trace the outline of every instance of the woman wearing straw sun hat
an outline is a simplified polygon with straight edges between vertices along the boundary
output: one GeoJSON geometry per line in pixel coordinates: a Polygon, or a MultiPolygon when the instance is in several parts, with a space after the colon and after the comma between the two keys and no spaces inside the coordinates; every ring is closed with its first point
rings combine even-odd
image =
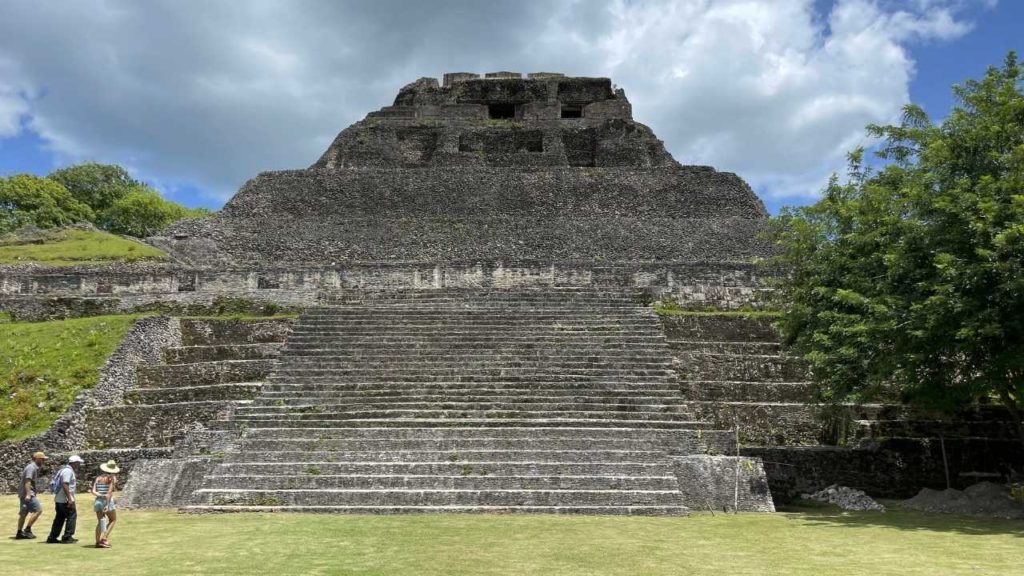
{"type": "Polygon", "coordinates": [[[112,459],[100,465],[101,474],[95,479],[91,492],[96,498],[93,509],[97,517],[97,524],[95,535],[97,548],[109,548],[108,538],[117,520],[114,496],[117,480],[116,474],[121,472],[115,461],[112,459]]]}

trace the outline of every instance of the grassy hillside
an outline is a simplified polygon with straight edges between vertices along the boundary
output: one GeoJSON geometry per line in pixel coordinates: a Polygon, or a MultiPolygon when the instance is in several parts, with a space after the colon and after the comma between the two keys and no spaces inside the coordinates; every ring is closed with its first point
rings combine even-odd
{"type": "Polygon", "coordinates": [[[0,236],[0,265],[33,262],[55,266],[66,266],[86,264],[99,264],[117,261],[161,260],[166,258],[166,254],[158,249],[140,242],[97,230],[74,228],[29,231],[23,231],[0,236]]]}
{"type": "Polygon", "coordinates": [[[97,383],[100,369],[109,355],[114,351],[138,315],[124,315],[86,318],[34,323],[0,323],[0,440],[23,438],[43,431],[64,412],[79,393],[97,383]]]}

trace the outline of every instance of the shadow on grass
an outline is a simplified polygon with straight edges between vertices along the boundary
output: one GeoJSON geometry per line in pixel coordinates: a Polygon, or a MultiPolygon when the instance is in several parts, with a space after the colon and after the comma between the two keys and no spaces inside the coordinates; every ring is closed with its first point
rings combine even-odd
{"type": "Polygon", "coordinates": [[[802,522],[812,526],[822,526],[829,525],[850,528],[885,528],[921,532],[953,532],[966,535],[1011,535],[1024,538],[1024,520],[1018,520],[954,515],[950,514],[931,514],[890,508],[885,512],[848,512],[833,508],[792,508],[779,511],[787,512],[788,519],[802,522]]]}

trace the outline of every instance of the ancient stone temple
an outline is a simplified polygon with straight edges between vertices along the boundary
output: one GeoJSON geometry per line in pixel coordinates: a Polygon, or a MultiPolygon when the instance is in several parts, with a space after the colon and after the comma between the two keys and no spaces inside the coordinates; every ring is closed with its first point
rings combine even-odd
{"type": "MultiPolygon", "coordinates": [[[[912,418],[900,404],[851,407],[829,417],[814,403],[806,366],[785,354],[769,321],[727,312],[762,306],[765,270],[754,263],[769,251],[758,235],[768,220],[762,203],[737,175],[677,163],[649,128],[634,121],[626,94],[607,79],[501,73],[419,80],[402,88],[394,102],[341,132],[320,159],[307,169],[260,174],[213,217],[181,222],[147,241],[171,253],[174,262],[66,269],[0,268],[0,310],[26,320],[154,310],[166,315],[139,321],[115,352],[99,384],[32,445],[52,451],[84,451],[94,461],[115,457],[130,470],[125,506],[177,506],[196,511],[295,510],[342,512],[532,512],[681,515],[692,509],[773,510],[773,501],[840,482],[888,497],[909,496],[922,486],[940,487],[951,474],[992,470],[1015,443],[1001,416],[982,410],[953,425],[912,418]],[[295,317],[248,320],[205,317],[224,307],[295,312],[295,317]],[[691,313],[656,316],[654,302],[664,310],[691,313]]],[[[0,461],[25,452],[25,446],[0,446],[0,461]]]]}
{"type": "Polygon", "coordinates": [[[474,74],[446,74],[443,85],[427,77],[403,88],[392,104],[341,132],[320,159],[306,170],[264,173],[247,183],[216,217],[172,228],[158,244],[188,263],[337,264],[356,262],[540,262],[676,262],[747,261],[765,251],[755,234],[766,219],[765,207],[737,175],[676,163],[649,128],[634,121],[626,94],[605,78],[571,78],[556,74],[496,74],[481,78],[474,74]]]}
{"type": "MultiPolygon", "coordinates": [[[[607,79],[500,73],[486,75],[446,74],[443,84],[425,78],[403,88],[393,103],[343,131],[314,165],[305,170],[265,173],[246,184],[217,217],[174,226],[155,241],[184,262],[309,267],[359,265],[370,284],[346,285],[347,269],[298,320],[256,399],[236,409],[231,423],[246,430],[192,492],[190,509],[292,508],[331,511],[535,511],[593,513],[683,514],[691,505],[706,506],[721,499],[713,486],[725,485],[721,458],[736,451],[733,432],[695,418],[682,396],[663,332],[632,277],[640,271],[617,272],[618,263],[748,261],[765,250],[755,237],[767,213],[741,178],[704,167],[681,167],[648,128],[634,121],[627,96],[607,79]],[[397,264],[416,267],[419,277],[404,285],[381,282],[397,264]],[[563,283],[551,269],[557,263],[570,265],[563,283]]],[[[752,467],[743,471],[743,506],[772,508],[763,473],[752,467]]]]}

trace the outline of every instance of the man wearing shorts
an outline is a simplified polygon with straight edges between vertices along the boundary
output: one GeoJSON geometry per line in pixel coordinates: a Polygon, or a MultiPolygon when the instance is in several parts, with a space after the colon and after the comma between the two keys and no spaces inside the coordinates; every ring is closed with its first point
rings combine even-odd
{"type": "Polygon", "coordinates": [[[37,497],[36,486],[40,468],[47,458],[42,451],[32,454],[32,460],[24,469],[20,478],[18,491],[19,505],[19,518],[16,539],[32,539],[36,538],[32,531],[32,527],[42,513],[42,507],[37,497]]]}

